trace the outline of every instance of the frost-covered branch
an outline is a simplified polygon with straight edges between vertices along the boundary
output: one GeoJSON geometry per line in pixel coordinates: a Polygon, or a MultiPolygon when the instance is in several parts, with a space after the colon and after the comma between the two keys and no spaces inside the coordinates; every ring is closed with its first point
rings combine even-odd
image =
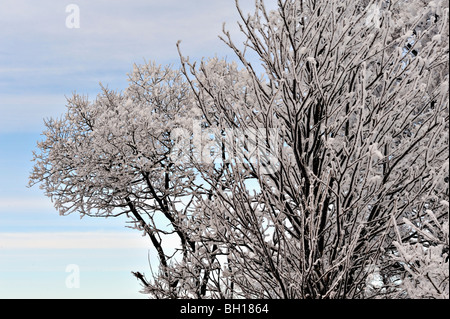
{"type": "Polygon", "coordinates": [[[178,42],[182,69],[163,68],[153,63],[135,66],[129,77],[129,87],[121,93],[103,89],[94,102],[76,94],[68,100],[67,111],[62,119],[47,119],[43,142],[39,142],[30,184],[39,183],[62,214],[80,212],[82,216],[129,216],[136,228],[148,235],[158,254],[160,266],[149,281],[140,273],[135,273],[147,293],[156,298],[425,298],[448,297],[449,107],[448,92],[448,7],[444,1],[398,1],[278,0],[276,10],[271,10],[258,0],[254,12],[247,14],[236,3],[241,19],[239,26],[246,39],[241,46],[225,28],[221,38],[235,54],[235,63],[216,58],[193,62],[184,57],[178,42]],[[166,243],[174,237],[180,245],[171,250],[166,243]]]}

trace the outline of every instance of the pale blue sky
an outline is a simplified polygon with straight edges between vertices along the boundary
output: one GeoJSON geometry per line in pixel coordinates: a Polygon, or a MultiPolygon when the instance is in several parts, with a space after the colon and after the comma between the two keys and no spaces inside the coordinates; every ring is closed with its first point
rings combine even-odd
{"type": "MultiPolygon", "coordinates": [[[[241,39],[235,23],[238,19],[233,0],[126,0],[65,1],[55,0],[1,0],[0,5],[0,298],[146,298],[138,292],[140,286],[130,271],[149,272],[149,242],[139,233],[125,227],[124,219],[81,219],[76,215],[60,217],[38,187],[26,188],[31,167],[32,152],[43,128],[43,118],[61,115],[65,109],[65,97],[76,91],[94,97],[99,91],[99,81],[111,88],[121,90],[126,87],[127,74],[135,63],[152,60],[162,64],[178,64],[177,40],[182,40],[182,52],[195,60],[216,55],[232,57],[232,53],[216,36],[221,33],[222,22],[226,21],[229,29],[241,39]],[[72,3],[80,7],[80,28],[66,28],[66,6],[72,3]],[[72,263],[79,267],[80,288],[66,288],[66,280],[70,274],[66,272],[66,267],[72,263]]],[[[254,0],[240,0],[245,8],[250,8],[254,0]]]]}

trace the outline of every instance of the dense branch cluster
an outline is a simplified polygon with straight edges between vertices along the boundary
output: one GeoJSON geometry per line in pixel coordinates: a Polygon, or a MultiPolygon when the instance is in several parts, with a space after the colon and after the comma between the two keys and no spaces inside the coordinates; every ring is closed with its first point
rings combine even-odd
{"type": "Polygon", "coordinates": [[[448,77],[448,4],[444,1],[361,1],[279,0],[277,10],[269,10],[258,0],[253,13],[247,15],[236,5],[241,18],[239,26],[246,39],[240,48],[225,29],[221,39],[234,51],[237,61],[231,63],[218,58],[192,62],[180,53],[181,69],[163,68],[153,63],[135,66],[129,77],[129,87],[123,92],[112,92],[105,87],[94,102],[76,94],[69,99],[65,117],[46,121],[45,141],[39,143],[30,184],[40,183],[62,214],[74,212],[105,217],[125,214],[147,235],[158,254],[160,266],[149,281],[142,273],[134,273],[144,286],[143,291],[157,298],[448,298],[449,120],[448,77]],[[175,237],[180,244],[170,252],[164,242],[175,237]],[[259,58],[262,75],[249,57],[249,52],[259,58]]]}

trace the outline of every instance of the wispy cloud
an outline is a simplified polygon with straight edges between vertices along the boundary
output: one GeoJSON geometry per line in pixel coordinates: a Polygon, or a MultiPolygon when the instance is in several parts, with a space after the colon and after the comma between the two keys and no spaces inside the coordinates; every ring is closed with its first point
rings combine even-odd
{"type": "MultiPolygon", "coordinates": [[[[12,250],[23,249],[129,249],[150,248],[151,244],[148,238],[143,237],[136,233],[131,234],[122,232],[62,232],[42,233],[38,232],[26,233],[12,232],[10,233],[0,233],[0,249],[5,250],[14,249],[12,250]]],[[[172,240],[167,243],[172,246],[176,243],[172,240]]]]}
{"type": "MultiPolygon", "coordinates": [[[[0,132],[41,130],[42,117],[55,115],[55,111],[64,111],[65,95],[69,95],[74,91],[84,94],[95,95],[99,90],[99,81],[115,89],[125,89],[127,74],[132,69],[132,64],[152,60],[162,64],[175,63],[180,62],[175,42],[182,39],[182,53],[196,59],[223,53],[226,47],[217,37],[221,32],[222,22],[227,21],[229,27],[236,29],[237,12],[234,7],[234,1],[224,0],[211,1],[205,0],[186,1],[172,0],[89,1],[85,0],[73,1],[80,7],[80,29],[70,29],[66,27],[65,21],[68,14],[65,10],[67,3],[53,0],[34,1],[28,0],[3,0],[0,12],[0,112],[0,132]]],[[[242,0],[244,4],[252,0],[242,0]]]]}
{"type": "Polygon", "coordinates": [[[11,54],[11,48],[16,54],[7,56],[23,65],[30,66],[44,63],[48,64],[65,61],[69,58],[75,62],[107,64],[112,61],[130,63],[129,59],[177,59],[178,55],[175,46],[177,40],[184,40],[187,54],[211,53],[215,46],[221,46],[216,36],[221,32],[222,22],[237,20],[233,1],[210,1],[206,0],[186,1],[133,0],[125,2],[121,1],[92,1],[80,0],[75,2],[80,9],[80,29],[68,29],[65,24],[66,16],[65,5],[58,1],[45,0],[37,2],[29,0],[15,1],[7,0],[2,5],[0,19],[5,27],[0,30],[0,36],[9,45],[1,52],[11,54]],[[21,51],[20,47],[28,50],[21,51]]]}
{"type": "Polygon", "coordinates": [[[0,198],[0,213],[7,213],[13,210],[16,212],[43,211],[44,210],[54,210],[51,200],[43,196],[38,198],[0,198]]]}

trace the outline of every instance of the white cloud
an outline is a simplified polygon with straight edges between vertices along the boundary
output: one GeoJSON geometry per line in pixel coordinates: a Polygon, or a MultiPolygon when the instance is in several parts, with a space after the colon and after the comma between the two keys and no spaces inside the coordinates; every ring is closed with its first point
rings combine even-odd
{"type": "Polygon", "coordinates": [[[12,211],[17,212],[39,211],[48,210],[53,211],[55,210],[49,198],[44,197],[40,198],[0,198],[0,213],[12,211]]]}
{"type": "MultiPolygon", "coordinates": [[[[144,236],[143,232],[131,231],[99,231],[65,232],[61,231],[59,232],[6,232],[0,233],[0,250],[35,249],[129,249],[154,249],[148,236],[144,236]]],[[[180,241],[176,234],[162,236],[163,247],[168,250],[172,250],[180,246],[180,241]]]]}
{"type": "MultiPolygon", "coordinates": [[[[53,232],[49,233],[33,232],[29,233],[12,232],[8,233],[0,233],[0,249],[4,250],[7,249],[93,249],[118,249],[151,248],[151,243],[148,238],[140,236],[138,233],[129,234],[124,232],[53,232]]],[[[175,242],[168,241],[169,246],[175,242]]]]}

